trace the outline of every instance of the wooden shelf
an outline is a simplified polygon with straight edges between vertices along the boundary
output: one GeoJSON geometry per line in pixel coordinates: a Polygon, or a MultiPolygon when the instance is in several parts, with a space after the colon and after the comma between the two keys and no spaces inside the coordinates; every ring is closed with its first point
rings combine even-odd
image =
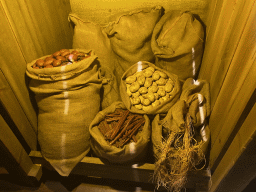
{"type": "MultiPolygon", "coordinates": [[[[77,165],[73,170],[71,174],[86,176],[91,177],[97,177],[111,179],[131,181],[135,182],[150,183],[152,184],[152,176],[154,171],[155,165],[148,163],[124,165],[111,164],[104,161],[96,157],[89,157],[85,156],[77,165]]],[[[195,188],[199,191],[207,191],[210,185],[211,179],[211,173],[209,169],[201,170],[190,172],[188,178],[188,182],[185,188],[195,188]]],[[[32,160],[33,164],[40,164],[50,170],[54,170],[52,166],[44,159],[39,151],[31,151],[29,155],[32,160]]]]}

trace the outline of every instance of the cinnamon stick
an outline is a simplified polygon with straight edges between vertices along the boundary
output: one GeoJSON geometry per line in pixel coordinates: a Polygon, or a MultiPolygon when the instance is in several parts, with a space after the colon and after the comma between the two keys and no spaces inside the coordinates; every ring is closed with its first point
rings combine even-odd
{"type": "Polygon", "coordinates": [[[123,114],[123,115],[120,119],[116,127],[115,127],[113,132],[111,136],[111,140],[113,140],[115,138],[119,131],[126,119],[130,112],[128,111],[130,110],[126,110],[123,114]]]}
{"type": "Polygon", "coordinates": [[[136,116],[132,116],[128,121],[125,126],[121,131],[115,138],[115,139],[110,142],[111,145],[117,141],[123,134],[126,130],[128,126],[135,117],[136,116]]]}
{"type": "Polygon", "coordinates": [[[121,147],[127,143],[135,133],[145,122],[144,118],[143,120],[142,118],[134,127],[133,129],[128,132],[128,134],[126,134],[126,138],[124,142],[122,143],[121,147]]]}

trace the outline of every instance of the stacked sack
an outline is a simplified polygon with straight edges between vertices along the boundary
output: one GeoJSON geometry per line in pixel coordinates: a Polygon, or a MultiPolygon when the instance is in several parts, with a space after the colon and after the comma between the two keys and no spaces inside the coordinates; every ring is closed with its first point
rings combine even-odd
{"type": "MultiPolygon", "coordinates": [[[[184,186],[184,182],[175,182],[181,178],[173,177],[172,182],[164,181],[164,178],[169,178],[173,172],[177,175],[170,164],[175,163],[178,157],[163,152],[169,151],[175,153],[180,150],[197,149],[192,152],[198,156],[191,160],[196,164],[200,164],[203,156],[207,153],[210,132],[206,122],[210,114],[209,86],[206,81],[197,79],[203,52],[204,31],[202,25],[190,12],[172,11],[165,13],[162,5],[149,8],[141,8],[111,16],[107,25],[102,25],[81,19],[78,15],[71,13],[68,18],[74,27],[73,49],[86,53],[89,57],[80,55],[76,58],[77,62],[70,64],[70,60],[57,64],[57,53],[53,54],[51,66],[46,65],[49,56],[41,58],[44,62],[45,67],[41,67],[42,61],[28,63],[27,74],[31,79],[30,89],[35,93],[39,110],[38,134],[43,156],[53,165],[60,174],[68,175],[72,169],[91,148],[95,155],[112,163],[127,163],[144,160],[147,151],[152,141],[153,146],[152,150],[155,158],[156,167],[154,178],[157,184],[172,189],[184,186]],[[76,150],[72,151],[73,147],[79,145],[76,150]],[[173,183],[183,184],[178,186],[173,183]]],[[[188,165],[183,172],[184,179],[193,165],[188,165]]],[[[76,52],[69,51],[69,55],[62,56],[67,59],[76,52]]]]}

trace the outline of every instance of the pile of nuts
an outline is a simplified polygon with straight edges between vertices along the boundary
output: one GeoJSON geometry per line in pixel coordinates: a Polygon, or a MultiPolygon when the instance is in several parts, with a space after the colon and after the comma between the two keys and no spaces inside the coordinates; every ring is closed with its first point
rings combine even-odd
{"type": "Polygon", "coordinates": [[[131,113],[129,110],[120,109],[116,109],[114,113],[107,114],[103,120],[99,123],[98,127],[100,131],[106,140],[107,141],[112,145],[116,147],[122,147],[126,144],[132,141],[137,142],[136,136],[138,132],[139,131],[143,129],[143,126],[145,122],[143,115],[131,113]]]}
{"type": "Polygon", "coordinates": [[[74,63],[72,62],[77,62],[82,60],[88,57],[90,57],[90,53],[88,54],[75,50],[70,52],[68,49],[63,49],[61,50],[56,52],[49,56],[44,59],[39,59],[33,64],[32,68],[36,69],[49,68],[57,67],[62,66],[68,65],[74,63]]]}
{"type": "Polygon", "coordinates": [[[130,76],[128,76],[125,80],[127,91],[127,93],[130,99],[132,105],[138,109],[142,110],[147,112],[148,111],[155,107],[159,106],[160,105],[164,102],[170,99],[171,93],[174,87],[174,83],[172,79],[168,77],[168,75],[162,71],[158,70],[153,67],[150,66],[140,71],[138,71],[134,74],[130,76]]]}

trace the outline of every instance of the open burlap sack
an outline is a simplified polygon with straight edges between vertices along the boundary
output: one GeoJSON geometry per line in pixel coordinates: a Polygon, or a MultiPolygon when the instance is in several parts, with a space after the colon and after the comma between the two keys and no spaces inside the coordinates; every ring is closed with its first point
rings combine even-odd
{"type": "Polygon", "coordinates": [[[145,122],[141,131],[137,133],[136,139],[137,137],[137,142],[132,142],[125,145],[121,148],[119,148],[109,144],[105,139],[98,127],[99,123],[104,119],[106,115],[115,112],[116,109],[126,109],[124,104],[118,101],[113,103],[112,105],[102,111],[98,113],[90,125],[89,129],[91,136],[91,148],[95,154],[99,157],[107,160],[111,163],[128,163],[136,161],[141,161],[146,154],[148,145],[150,141],[151,131],[150,121],[147,115],[143,115],[145,122]]]}
{"type": "Polygon", "coordinates": [[[169,110],[167,114],[163,115],[160,114],[156,115],[152,123],[152,134],[153,152],[156,159],[155,165],[156,167],[154,173],[154,180],[158,186],[163,186],[170,190],[178,191],[185,186],[187,180],[188,172],[197,169],[202,169],[205,164],[205,157],[210,139],[210,131],[206,119],[210,113],[209,98],[209,86],[206,81],[200,80],[195,81],[192,79],[187,79],[183,86],[182,93],[179,101],[169,110]]]}
{"type": "Polygon", "coordinates": [[[197,134],[194,135],[194,137],[198,142],[202,142],[200,149],[205,155],[207,152],[207,150],[210,139],[210,131],[207,123],[207,119],[210,114],[210,100],[209,83],[204,80],[198,80],[196,81],[191,78],[188,78],[183,85],[182,90],[179,101],[178,101],[171,108],[166,115],[161,114],[156,115],[153,121],[152,126],[152,139],[154,155],[158,159],[162,150],[163,136],[167,137],[171,132],[182,133],[184,130],[185,119],[186,113],[190,115],[193,126],[197,134]]]}
{"type": "Polygon", "coordinates": [[[110,39],[111,47],[120,66],[122,70],[118,77],[120,79],[122,75],[130,66],[139,61],[154,61],[155,58],[151,48],[151,37],[155,26],[163,14],[163,10],[162,6],[154,6],[156,7],[134,9],[133,11],[123,12],[110,17],[109,22],[105,29],[106,32],[110,39]]]}
{"type": "Polygon", "coordinates": [[[103,87],[101,95],[101,108],[103,109],[109,106],[114,102],[120,100],[118,85],[118,75],[122,70],[116,61],[115,57],[110,45],[110,41],[105,32],[103,27],[95,23],[88,21],[83,20],[74,13],[69,13],[69,21],[74,25],[73,46],[71,46],[75,49],[79,48],[82,49],[90,49],[94,51],[97,56],[100,63],[100,69],[101,73],[100,73],[103,80],[103,87]]]}
{"type": "MultiPolygon", "coordinates": [[[[90,151],[90,142],[89,125],[99,111],[100,103],[100,92],[102,80],[99,77],[97,56],[91,51],[76,49],[76,50],[87,53],[91,52],[91,56],[81,61],[69,65],[51,68],[35,69],[31,67],[35,62],[28,63],[26,73],[30,80],[29,87],[35,95],[36,101],[39,109],[38,120],[38,139],[42,155],[55,169],[61,176],[68,176],[77,163],[90,151]]],[[[40,58],[43,59],[47,57],[47,56],[40,58]]]]}
{"type": "Polygon", "coordinates": [[[168,72],[160,68],[149,62],[145,61],[141,61],[141,62],[136,63],[129,68],[123,75],[121,81],[120,90],[121,98],[123,102],[127,109],[134,113],[145,114],[152,114],[167,113],[172,106],[178,101],[181,91],[181,85],[179,80],[178,79],[177,75],[168,72]],[[163,101],[157,106],[150,105],[148,106],[153,106],[149,109],[145,110],[136,108],[136,106],[131,103],[131,98],[127,93],[127,91],[126,78],[130,76],[135,74],[135,73],[143,70],[144,69],[149,68],[147,67],[152,67],[156,70],[163,72],[167,75],[167,77],[171,79],[173,84],[173,88],[169,95],[168,99],[163,101]]]}
{"type": "Polygon", "coordinates": [[[164,14],[164,15],[156,25],[153,32],[151,44],[152,44],[152,49],[156,57],[155,65],[162,68],[177,75],[180,79],[184,81],[188,78],[193,78],[195,79],[198,74],[199,69],[201,62],[203,52],[204,34],[204,30],[202,25],[190,12],[174,11],[170,11],[164,14]]]}

